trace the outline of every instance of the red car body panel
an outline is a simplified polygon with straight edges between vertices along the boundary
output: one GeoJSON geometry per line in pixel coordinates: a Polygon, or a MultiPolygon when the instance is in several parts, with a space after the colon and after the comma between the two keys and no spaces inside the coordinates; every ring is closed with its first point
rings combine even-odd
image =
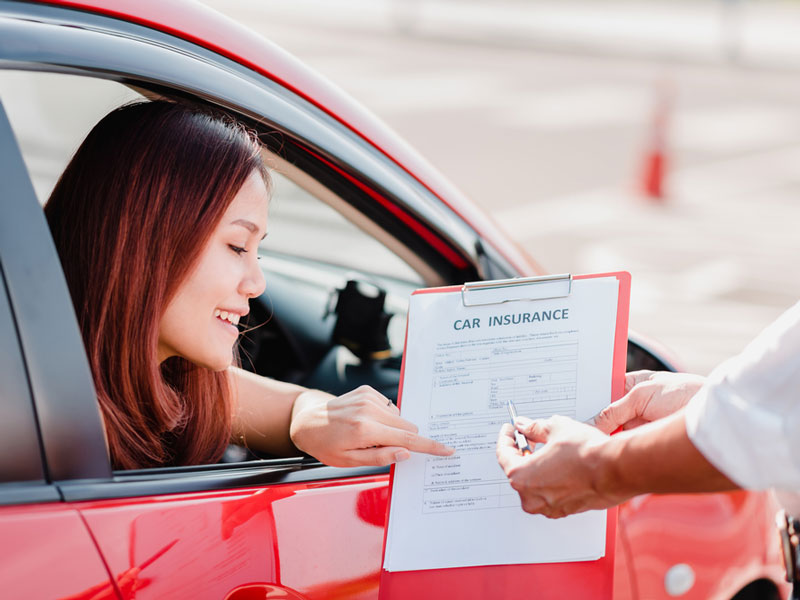
{"type": "MultiPolygon", "coordinates": [[[[0,578],[9,597],[78,599],[224,598],[243,600],[262,598],[308,599],[377,599],[383,530],[389,493],[386,475],[316,483],[273,485],[269,487],[75,503],[3,508],[0,512],[0,532],[5,543],[0,551],[0,578]],[[98,551],[99,547],[113,577],[113,586],[98,551]],[[46,576],[36,576],[46,564],[46,576]]],[[[732,567],[745,579],[779,578],[777,545],[764,547],[764,532],[770,528],[766,495],[739,492],[701,496],[644,496],[621,506],[616,545],[614,599],[668,598],[663,586],[665,572],[676,563],[692,564],[699,576],[686,599],[731,598],[741,583],[723,577],[732,567]]]]}
{"type": "Polygon", "coordinates": [[[377,596],[388,488],[387,475],[319,483],[273,485],[268,487],[114,500],[75,504],[86,520],[125,598],[150,599],[177,598],[225,598],[268,597],[317,599],[332,598],[373,599],[377,596]]]}
{"type": "Polygon", "coordinates": [[[775,514],[776,505],[768,494],[739,491],[730,493],[662,496],[644,495],[625,503],[620,510],[620,521],[624,522],[627,544],[636,549],[631,558],[631,567],[636,576],[641,598],[665,598],[664,577],[671,567],[678,564],[690,564],[697,576],[688,598],[730,598],[739,591],[742,580],[752,581],[763,578],[779,581],[782,577],[778,555],[779,549],[777,536],[772,544],[764,544],[774,526],[770,516],[775,514]],[[734,571],[739,579],[732,581],[729,574],[734,571]]]}
{"type": "MultiPolygon", "coordinates": [[[[276,485],[257,488],[75,504],[87,521],[124,598],[153,599],[171,597],[260,598],[373,600],[377,598],[384,526],[388,495],[388,477],[377,476],[330,482],[276,485]]],[[[684,597],[701,600],[732,598],[743,580],[780,579],[777,545],[764,546],[771,506],[766,495],[743,492],[697,496],[644,496],[621,506],[617,532],[614,589],[614,600],[670,598],[663,585],[666,572],[675,564],[690,564],[697,574],[696,583],[684,597]],[[733,569],[739,577],[734,582],[724,576],[733,569]]]]}
{"type": "Polygon", "coordinates": [[[545,272],[523,250],[502,233],[490,217],[467,198],[400,137],[336,86],[306,66],[281,48],[232,20],[201,4],[184,0],[165,2],[153,0],[50,0],[44,3],[65,6],[116,17],[174,35],[225,56],[279,83],[315,105],[351,129],[393,160],[468,222],[497,248],[522,274],[535,275],[545,272]]]}
{"type": "Polygon", "coordinates": [[[86,600],[112,599],[118,597],[96,546],[79,512],[72,506],[65,504],[43,504],[41,505],[0,507],[0,580],[2,587],[0,594],[3,598],[86,600]]]}

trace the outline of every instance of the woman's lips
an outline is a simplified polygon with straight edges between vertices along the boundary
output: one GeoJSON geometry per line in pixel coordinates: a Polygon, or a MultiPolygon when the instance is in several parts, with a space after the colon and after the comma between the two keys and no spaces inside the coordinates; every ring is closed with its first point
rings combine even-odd
{"type": "Polygon", "coordinates": [[[234,334],[232,335],[238,336],[239,332],[238,328],[229,321],[225,320],[218,316],[214,319],[221,324],[228,332],[234,334]]]}

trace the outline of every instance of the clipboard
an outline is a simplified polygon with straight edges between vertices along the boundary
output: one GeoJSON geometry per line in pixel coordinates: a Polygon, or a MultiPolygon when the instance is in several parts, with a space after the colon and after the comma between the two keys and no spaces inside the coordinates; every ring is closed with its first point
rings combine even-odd
{"type": "MultiPolygon", "coordinates": [[[[399,600],[409,598],[421,600],[445,597],[476,600],[527,597],[556,600],[575,598],[612,599],[613,585],[617,516],[617,508],[607,509],[605,554],[597,560],[577,562],[491,565],[391,572],[384,569],[396,465],[391,470],[381,566],[379,600],[399,600]]],[[[610,402],[616,401],[623,396],[627,351],[630,275],[626,271],[574,276],[567,274],[472,283],[456,286],[416,290],[413,294],[429,294],[460,293],[463,308],[519,302],[533,302],[566,297],[572,294],[574,280],[598,278],[615,278],[618,285],[617,307],[613,346],[610,402]]],[[[397,406],[402,406],[407,353],[404,352],[397,406]]],[[[406,328],[406,345],[409,338],[406,328]]]]}

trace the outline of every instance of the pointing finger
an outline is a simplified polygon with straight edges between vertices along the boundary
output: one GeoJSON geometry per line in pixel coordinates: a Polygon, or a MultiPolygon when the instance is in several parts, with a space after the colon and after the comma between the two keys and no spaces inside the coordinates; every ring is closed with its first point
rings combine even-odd
{"type": "Polygon", "coordinates": [[[397,414],[393,414],[389,411],[380,411],[377,422],[390,427],[407,431],[413,433],[418,433],[418,427],[414,424],[404,419],[397,414]]]}
{"type": "Polygon", "coordinates": [[[348,454],[353,465],[365,465],[384,466],[404,461],[411,457],[408,449],[388,446],[386,447],[381,447],[351,450],[348,454]]]}
{"type": "Polygon", "coordinates": [[[454,449],[434,440],[419,435],[409,431],[388,429],[381,436],[381,442],[377,445],[386,446],[397,446],[411,451],[439,456],[451,456],[455,451],[454,449]]]}

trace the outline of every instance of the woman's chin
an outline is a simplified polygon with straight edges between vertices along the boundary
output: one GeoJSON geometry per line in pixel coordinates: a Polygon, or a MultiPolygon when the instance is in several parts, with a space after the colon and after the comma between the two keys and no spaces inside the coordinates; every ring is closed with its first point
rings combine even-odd
{"type": "Polygon", "coordinates": [[[198,357],[194,359],[188,357],[188,360],[198,366],[214,371],[224,371],[233,364],[233,355],[232,351],[225,355],[215,356],[198,357]]]}
{"type": "Polygon", "coordinates": [[[226,360],[222,360],[212,365],[209,365],[208,368],[214,371],[223,371],[229,368],[233,363],[233,358],[231,354],[226,360]]]}

